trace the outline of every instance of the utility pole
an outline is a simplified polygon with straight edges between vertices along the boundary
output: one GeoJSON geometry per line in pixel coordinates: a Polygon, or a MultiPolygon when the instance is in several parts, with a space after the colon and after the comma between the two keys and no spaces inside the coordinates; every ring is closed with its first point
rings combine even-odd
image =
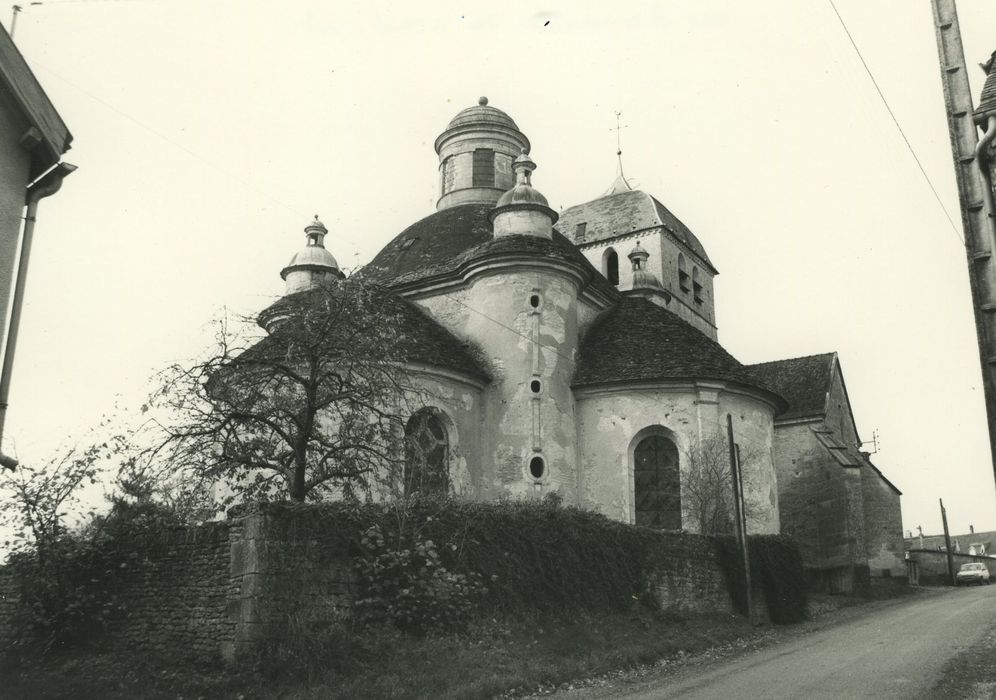
{"type": "Polygon", "coordinates": [[[939,499],[945,542],[946,555],[949,581],[952,586],[956,585],[953,560],[953,556],[951,548],[951,543],[946,515],[946,511],[943,505],[943,500],[939,499]]]}
{"type": "Polygon", "coordinates": [[[752,599],[752,586],[744,500],[742,477],[740,467],[739,453],[734,439],[732,423],[732,416],[728,413],[727,421],[729,448],[729,455],[733,487],[735,518],[735,530],[737,542],[740,546],[744,566],[746,594],[746,611],[748,620],[752,625],[754,621],[752,599]]]}
{"type": "Polygon", "coordinates": [[[984,398],[986,410],[994,475],[996,480],[996,269],[992,190],[987,166],[980,162],[976,152],[979,140],[973,117],[973,102],[967,73],[959,24],[954,0],[932,0],[933,16],[950,139],[956,174],[965,240],[969,277],[982,372],[984,398]]]}

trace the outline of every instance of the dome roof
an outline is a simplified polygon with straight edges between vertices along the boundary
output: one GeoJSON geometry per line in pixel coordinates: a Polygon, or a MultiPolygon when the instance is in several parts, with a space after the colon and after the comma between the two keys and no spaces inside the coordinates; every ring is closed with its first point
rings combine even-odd
{"type": "Polygon", "coordinates": [[[551,239],[517,235],[494,238],[490,218],[493,207],[487,204],[467,204],[441,210],[411,225],[384,247],[369,264],[355,274],[365,279],[389,286],[407,285],[455,272],[468,263],[481,257],[502,254],[522,254],[542,256],[566,261],[585,271],[588,277],[588,284],[612,298],[618,297],[618,291],[598,272],[578,249],[555,229],[551,239]]]}
{"type": "Polygon", "coordinates": [[[289,339],[271,322],[294,313],[302,305],[313,309],[324,303],[328,305],[331,313],[336,313],[344,326],[353,325],[343,331],[362,333],[364,328],[391,328],[391,347],[384,350],[395,361],[421,364],[453,371],[486,382],[490,380],[490,375],[472,346],[458,338],[414,304],[380,286],[347,279],[331,287],[314,288],[283,297],[259,314],[259,324],[265,328],[270,325],[274,331],[239,357],[248,360],[258,353],[275,353],[281,357],[292,351],[294,337],[289,339]]]}
{"type": "Polygon", "coordinates": [[[782,411],[787,405],[780,395],[713,340],[671,312],[646,299],[636,296],[624,296],[619,302],[599,318],[583,339],[573,381],[574,388],[606,383],[710,379],[728,381],[761,390],[782,411]]]}
{"type": "Polygon", "coordinates": [[[537,205],[548,208],[548,201],[541,193],[532,186],[529,177],[532,171],[536,169],[536,165],[524,150],[517,158],[512,165],[517,174],[517,184],[502,195],[496,205],[496,209],[510,205],[523,204],[537,205]]]}
{"type": "Polygon", "coordinates": [[[548,201],[540,192],[530,185],[522,184],[514,187],[503,194],[499,199],[495,208],[518,204],[534,204],[548,207],[548,201]]]}
{"type": "Polygon", "coordinates": [[[487,97],[481,97],[477,105],[461,110],[449,123],[447,129],[470,125],[499,125],[518,130],[517,124],[503,111],[488,105],[487,97]]]}
{"type": "Polygon", "coordinates": [[[332,254],[325,247],[314,245],[310,245],[305,247],[293,256],[289,263],[281,272],[281,277],[285,279],[288,273],[297,268],[329,268],[337,270],[339,269],[337,262],[332,254]]]}

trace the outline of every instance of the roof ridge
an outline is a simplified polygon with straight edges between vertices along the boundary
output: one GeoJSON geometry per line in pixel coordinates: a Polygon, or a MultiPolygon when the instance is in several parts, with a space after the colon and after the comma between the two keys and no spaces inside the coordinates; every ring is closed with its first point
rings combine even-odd
{"type": "Polygon", "coordinates": [[[748,367],[758,367],[762,365],[768,365],[820,357],[827,356],[833,357],[838,355],[838,351],[828,351],[830,352],[819,353],[776,360],[772,360],[744,365],[748,367]]]}

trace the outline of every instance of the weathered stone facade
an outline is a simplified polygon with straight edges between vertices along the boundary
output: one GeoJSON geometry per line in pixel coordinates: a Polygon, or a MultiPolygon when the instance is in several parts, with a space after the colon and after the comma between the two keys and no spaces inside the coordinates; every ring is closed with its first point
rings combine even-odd
{"type": "Polygon", "coordinates": [[[858,450],[859,439],[838,359],[833,353],[757,366],[760,372],[777,383],[784,382],[791,406],[775,423],[773,456],[777,471],[782,531],[800,541],[805,564],[816,586],[835,592],[864,587],[870,579],[904,576],[900,491],[873,465],[868,454],[858,450]]]}

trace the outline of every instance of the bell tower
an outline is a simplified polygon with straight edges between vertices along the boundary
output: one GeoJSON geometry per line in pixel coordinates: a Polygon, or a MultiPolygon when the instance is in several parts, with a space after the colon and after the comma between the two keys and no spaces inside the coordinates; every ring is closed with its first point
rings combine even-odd
{"type": "Polygon", "coordinates": [[[516,184],[513,163],[520,153],[529,153],[530,142],[507,114],[489,105],[487,97],[481,97],[476,105],[460,111],[435,141],[435,150],[439,157],[440,197],[437,203],[437,210],[470,203],[496,204],[501,195],[516,184]]]}

